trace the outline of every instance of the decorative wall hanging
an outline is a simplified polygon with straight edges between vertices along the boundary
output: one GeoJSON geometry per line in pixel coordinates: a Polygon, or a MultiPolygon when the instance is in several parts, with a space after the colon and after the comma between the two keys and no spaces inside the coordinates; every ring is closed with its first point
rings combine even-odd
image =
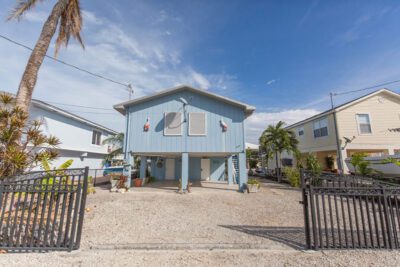
{"type": "Polygon", "coordinates": [[[148,117],[144,126],[144,131],[148,132],[146,131],[148,131],[150,127],[149,119],[148,117]]]}
{"type": "Polygon", "coordinates": [[[220,120],[220,124],[224,133],[225,132],[228,130],[228,125],[222,120],[220,120]]]}

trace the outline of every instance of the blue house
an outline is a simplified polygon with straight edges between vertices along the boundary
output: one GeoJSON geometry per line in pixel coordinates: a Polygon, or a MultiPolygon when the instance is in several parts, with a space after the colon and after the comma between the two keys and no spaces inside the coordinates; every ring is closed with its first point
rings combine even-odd
{"type": "Polygon", "coordinates": [[[140,166],[140,177],[145,178],[147,168],[150,163],[151,176],[159,180],[177,180],[182,179],[182,188],[186,189],[188,181],[203,180],[234,182],[235,176],[241,190],[247,181],[245,142],[245,119],[252,114],[255,108],[246,104],[215,94],[188,86],[184,85],[161,91],[154,94],[115,105],[114,108],[126,117],[126,125],[124,151],[126,162],[132,165],[134,156],[139,156],[141,161],[140,166]]]}

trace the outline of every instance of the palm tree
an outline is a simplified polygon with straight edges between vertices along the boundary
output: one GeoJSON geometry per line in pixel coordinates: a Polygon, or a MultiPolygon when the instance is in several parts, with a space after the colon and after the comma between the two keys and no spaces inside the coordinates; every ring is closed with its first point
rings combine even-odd
{"type": "MultiPolygon", "coordinates": [[[[84,46],[80,34],[82,27],[82,19],[79,0],[58,0],[54,6],[47,20],[44,24],[39,38],[31,54],[22,77],[18,90],[16,103],[24,112],[28,113],[34,88],[37,80],[38,72],[48,50],[51,41],[58,27],[58,35],[55,47],[55,55],[57,55],[61,45],[67,46],[71,36],[78,40],[84,49],[84,46]]],[[[24,14],[35,6],[39,2],[44,0],[19,0],[16,6],[12,11],[8,19],[8,20],[15,19],[20,20],[24,14]]]]}
{"type": "Polygon", "coordinates": [[[116,148],[108,154],[106,160],[110,160],[116,156],[122,154],[123,152],[122,147],[123,149],[124,137],[124,133],[121,132],[113,136],[107,137],[109,138],[104,139],[102,143],[105,144],[113,145],[116,148]]]}
{"type": "Polygon", "coordinates": [[[296,153],[297,149],[298,141],[294,132],[290,130],[284,128],[285,123],[283,121],[279,121],[276,125],[270,125],[264,131],[259,139],[259,142],[262,148],[262,149],[271,151],[275,154],[276,164],[276,173],[278,177],[278,181],[280,182],[281,178],[279,163],[281,160],[281,155],[283,151],[292,152],[296,153]]]}

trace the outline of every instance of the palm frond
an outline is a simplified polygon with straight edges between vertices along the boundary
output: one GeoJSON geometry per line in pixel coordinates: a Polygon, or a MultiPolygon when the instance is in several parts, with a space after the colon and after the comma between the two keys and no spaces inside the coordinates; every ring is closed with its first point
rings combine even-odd
{"type": "Polygon", "coordinates": [[[60,20],[59,31],[55,47],[55,53],[56,57],[61,46],[62,45],[67,46],[71,36],[77,40],[81,44],[82,48],[85,48],[83,41],[80,35],[82,28],[82,17],[80,7],[79,0],[69,0],[61,16],[60,20]]]}
{"type": "Polygon", "coordinates": [[[44,1],[42,0],[18,0],[15,8],[13,8],[8,17],[7,20],[10,20],[15,19],[20,20],[22,16],[23,14],[24,16],[25,12],[33,8],[39,1],[44,1]]]}

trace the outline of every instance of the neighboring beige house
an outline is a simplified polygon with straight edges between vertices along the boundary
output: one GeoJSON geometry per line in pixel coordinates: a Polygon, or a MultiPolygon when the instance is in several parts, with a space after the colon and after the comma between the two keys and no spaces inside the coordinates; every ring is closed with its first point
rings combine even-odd
{"type": "Polygon", "coordinates": [[[293,130],[297,135],[299,142],[299,148],[302,154],[311,153],[315,153],[321,164],[326,168],[326,157],[331,156],[335,158],[335,168],[337,168],[337,142],[336,131],[338,134],[342,157],[342,165],[346,174],[348,170],[344,160],[357,152],[364,152],[371,156],[379,156],[400,154],[400,94],[394,92],[386,89],[381,89],[369,94],[346,103],[289,126],[286,128],[293,130]],[[336,112],[337,129],[335,129],[334,118],[336,112]]]}

